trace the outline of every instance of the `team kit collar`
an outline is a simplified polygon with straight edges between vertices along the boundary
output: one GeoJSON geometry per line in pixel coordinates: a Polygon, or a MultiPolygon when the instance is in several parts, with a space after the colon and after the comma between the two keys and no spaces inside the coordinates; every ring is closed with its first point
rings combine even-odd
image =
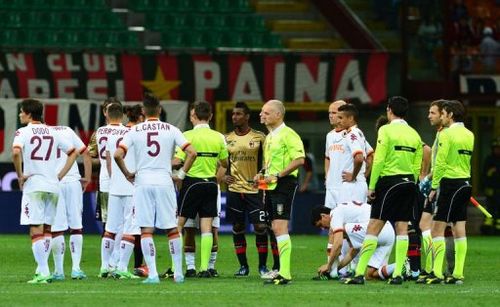
{"type": "Polygon", "coordinates": [[[407,124],[407,122],[403,119],[395,119],[391,121],[390,124],[407,124]]]}
{"type": "Polygon", "coordinates": [[[203,124],[198,124],[193,127],[193,129],[204,128],[210,128],[209,124],[207,123],[201,123],[203,124]]]}
{"type": "Polygon", "coordinates": [[[42,122],[38,121],[32,121],[28,123],[28,127],[30,125],[44,125],[42,122]]]}
{"type": "Polygon", "coordinates": [[[464,123],[462,122],[456,122],[452,124],[448,127],[450,128],[455,127],[464,127],[464,123]]]}
{"type": "Polygon", "coordinates": [[[273,135],[277,134],[281,130],[286,126],[284,122],[281,125],[271,131],[270,134],[273,135]]]}

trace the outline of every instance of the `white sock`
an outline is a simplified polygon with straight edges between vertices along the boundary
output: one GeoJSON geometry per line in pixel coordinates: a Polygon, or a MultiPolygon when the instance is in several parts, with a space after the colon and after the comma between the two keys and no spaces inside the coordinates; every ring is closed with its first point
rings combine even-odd
{"type": "Polygon", "coordinates": [[[121,241],[120,250],[120,259],[118,265],[118,271],[128,271],[128,266],[131,255],[134,249],[134,244],[128,241],[123,240],[121,241]]]}
{"type": "Polygon", "coordinates": [[[188,271],[189,270],[191,269],[196,270],[195,261],[195,253],[193,252],[185,252],[185,260],[188,271]]]}
{"type": "Polygon", "coordinates": [[[182,263],[182,237],[176,237],[178,238],[170,239],[169,242],[169,247],[172,259],[173,268],[174,272],[174,277],[181,276],[183,276],[182,263]]]}
{"type": "Polygon", "coordinates": [[[215,265],[217,256],[217,251],[213,252],[211,252],[210,258],[209,260],[208,269],[215,269],[215,265]]]}
{"type": "Polygon", "coordinates": [[[392,276],[393,273],[395,268],[395,263],[387,265],[385,265],[381,266],[377,271],[378,275],[379,275],[380,279],[384,280],[388,277],[392,276]]]}
{"type": "Polygon", "coordinates": [[[116,234],[114,244],[114,248],[111,256],[109,262],[110,267],[115,268],[119,265],[118,264],[120,258],[120,254],[121,248],[120,250],[122,235],[123,237],[123,233],[119,232],[121,233],[116,234]]]}
{"type": "Polygon", "coordinates": [[[48,261],[50,254],[52,246],[52,235],[50,234],[49,236],[45,236],[44,239],[45,239],[44,242],[45,250],[44,257],[45,255],[45,260],[48,264],[48,261]]]}
{"type": "Polygon", "coordinates": [[[149,278],[154,278],[158,276],[157,270],[156,267],[156,260],[155,258],[156,254],[155,245],[152,237],[142,237],[141,240],[141,246],[145,261],[147,266],[149,270],[149,278]]]}
{"type": "Polygon", "coordinates": [[[75,235],[70,235],[70,242],[69,240],[72,262],[72,270],[75,271],[80,271],[80,266],[82,251],[83,242],[83,238],[82,234],[73,234],[75,235]]]}
{"type": "Polygon", "coordinates": [[[108,270],[109,268],[109,264],[110,258],[112,254],[114,246],[114,240],[110,238],[104,237],[102,238],[101,247],[101,270],[108,270]]]}
{"type": "Polygon", "coordinates": [[[60,275],[64,275],[64,264],[65,244],[65,240],[63,235],[59,235],[59,236],[53,238],[52,241],[52,251],[54,262],[55,269],[55,273],[60,275]]]}
{"type": "Polygon", "coordinates": [[[37,271],[40,275],[46,276],[50,275],[50,272],[48,266],[48,262],[46,256],[45,257],[46,251],[46,244],[45,239],[40,239],[32,243],[32,250],[34,255],[35,261],[36,261],[38,266],[37,271]]]}

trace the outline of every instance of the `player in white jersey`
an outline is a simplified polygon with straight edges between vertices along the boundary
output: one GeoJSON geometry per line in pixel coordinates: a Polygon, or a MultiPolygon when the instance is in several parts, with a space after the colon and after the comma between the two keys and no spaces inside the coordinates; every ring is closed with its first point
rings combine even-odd
{"type": "MultiPolygon", "coordinates": [[[[87,277],[80,268],[83,241],[82,230],[83,192],[91,179],[91,159],[87,148],[82,141],[71,128],[64,126],[56,126],[50,128],[62,138],[69,142],[83,158],[84,166],[84,178],[81,177],[77,163],[73,163],[69,172],[60,182],[60,189],[55,220],[51,228],[52,236],[52,251],[55,267],[53,275],[53,280],[65,280],[63,267],[64,265],[65,245],[64,233],[69,227],[70,231],[70,249],[72,261],[71,279],[83,279],[87,277]]],[[[58,148],[56,157],[58,162],[57,170],[60,171],[64,166],[68,156],[58,148]]]]}
{"type": "MultiPolygon", "coordinates": [[[[326,207],[318,207],[313,209],[311,220],[312,224],[317,227],[328,229],[333,236],[333,246],[328,263],[323,265],[318,268],[318,279],[327,280],[337,277],[337,269],[343,268],[355,258],[360,249],[365,236],[367,227],[370,217],[371,206],[365,203],[363,204],[348,203],[338,205],[335,209],[331,210],[326,207]],[[347,236],[350,248],[344,257],[339,258],[342,243],[344,235],[347,236]]],[[[384,279],[388,278],[394,269],[394,264],[388,265],[387,263],[394,244],[395,234],[394,229],[388,221],[379,235],[379,239],[375,254],[370,260],[367,272],[367,279],[377,278],[384,279]]]]}
{"type": "Polygon", "coordinates": [[[175,191],[172,176],[171,162],[176,145],[180,147],[187,155],[184,165],[179,171],[174,180],[182,180],[196,158],[196,152],[186,139],[178,128],[169,124],[158,120],[161,111],[161,107],[156,97],[147,94],[144,99],[144,110],[146,118],[146,122],[134,126],[124,137],[114,155],[114,159],[127,179],[133,181],[135,186],[133,198],[135,213],[135,222],[141,229],[141,242],[144,258],[149,270],[149,276],[143,283],[160,283],[156,266],[156,248],[152,237],[155,228],[164,229],[169,237],[169,248],[174,266],[174,281],[183,283],[184,279],[182,272],[182,239],[177,227],[177,221],[176,214],[177,208],[175,191]],[[132,173],[128,170],[123,158],[126,152],[135,157],[136,167],[136,172],[132,173]]]}
{"type": "MultiPolygon", "coordinates": [[[[133,236],[140,233],[139,227],[132,225],[132,213],[133,209],[132,201],[133,185],[127,180],[114,161],[111,160],[111,155],[114,154],[118,145],[129,130],[129,128],[122,125],[121,121],[123,116],[122,106],[118,104],[111,104],[107,107],[108,121],[108,125],[104,127],[99,128],[98,133],[105,141],[100,144],[105,149],[106,167],[110,180],[108,202],[108,217],[104,233],[101,244],[101,268],[98,277],[107,277],[114,268],[110,267],[110,260],[114,251],[117,255],[118,261],[118,269],[113,274],[116,278],[127,279],[136,277],[130,273],[127,268],[130,257],[133,250],[135,240],[133,236]],[[123,234],[120,239],[117,238],[117,234],[123,234]]],[[[125,162],[129,170],[134,171],[135,167],[134,156],[128,154],[125,158],[125,162]]]]}
{"type": "Polygon", "coordinates": [[[47,126],[41,123],[43,111],[43,105],[39,100],[27,99],[21,102],[21,109],[19,115],[20,122],[28,125],[17,130],[14,138],[12,150],[12,157],[20,188],[23,192],[21,207],[21,225],[29,225],[32,242],[32,250],[38,266],[37,275],[27,283],[47,283],[52,281],[49,270],[48,261],[51,241],[50,237],[44,238],[44,224],[49,232],[54,219],[59,189],[59,182],[68,172],[76,158],[77,153],[73,147],[47,126]],[[68,158],[62,170],[58,173],[56,156],[58,148],[67,153],[68,158]]]}
{"type": "Polygon", "coordinates": [[[365,173],[366,169],[366,157],[373,153],[373,149],[366,140],[362,131],[357,127],[358,109],[352,104],[346,104],[339,107],[337,116],[339,120],[339,125],[345,132],[340,146],[340,150],[336,151],[331,159],[335,165],[332,170],[334,174],[333,179],[340,187],[340,200],[355,201],[353,202],[364,203],[367,201],[367,192],[368,190],[365,173]],[[338,182],[340,172],[341,181],[338,182]]]}

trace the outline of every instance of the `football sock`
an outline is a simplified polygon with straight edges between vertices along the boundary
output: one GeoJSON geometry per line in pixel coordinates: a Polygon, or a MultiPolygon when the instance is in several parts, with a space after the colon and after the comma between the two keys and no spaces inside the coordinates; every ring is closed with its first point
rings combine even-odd
{"type": "Polygon", "coordinates": [[[37,272],[42,275],[44,276],[48,276],[50,274],[48,266],[47,258],[45,256],[46,244],[44,236],[40,234],[41,235],[34,235],[30,238],[32,238],[32,250],[34,255],[35,261],[36,261],[38,266],[37,268],[37,272]]]}
{"type": "Polygon", "coordinates": [[[213,245],[213,235],[210,231],[210,233],[202,233],[201,236],[201,252],[200,259],[201,257],[200,267],[200,271],[207,271],[208,269],[208,265],[210,257],[212,245],[213,245]]]}
{"type": "Polygon", "coordinates": [[[361,248],[359,260],[357,267],[356,266],[355,276],[364,276],[369,261],[375,250],[377,246],[378,239],[377,236],[370,235],[366,235],[361,248]]]}
{"type": "Polygon", "coordinates": [[[194,249],[189,251],[188,250],[185,246],[185,258],[186,266],[188,270],[194,270],[196,269],[195,260],[195,253],[194,249]]]}
{"type": "Polygon", "coordinates": [[[101,270],[108,270],[109,268],[109,262],[114,246],[114,239],[113,239],[105,234],[102,239],[101,244],[101,270]]]}
{"type": "Polygon", "coordinates": [[[48,264],[48,260],[50,255],[52,244],[52,235],[50,232],[46,232],[44,233],[45,247],[45,252],[44,254],[45,260],[48,264]]]}
{"type": "Polygon", "coordinates": [[[267,262],[268,250],[268,237],[266,232],[264,230],[264,232],[255,234],[255,242],[257,249],[258,253],[258,257],[259,267],[266,266],[267,262]]]}
{"type": "Polygon", "coordinates": [[[402,274],[403,267],[407,256],[408,248],[409,244],[408,235],[398,235],[396,236],[395,257],[395,269],[393,273],[393,277],[401,276],[402,274]]]}
{"type": "Polygon", "coordinates": [[[278,248],[278,246],[275,235],[274,234],[270,229],[269,232],[269,236],[272,254],[273,256],[273,265],[272,269],[275,270],[279,270],[280,268],[280,254],[278,248]]]}
{"type": "Polygon", "coordinates": [[[377,270],[380,279],[384,280],[390,277],[393,273],[395,268],[395,264],[393,263],[394,264],[384,265],[377,270]]]}
{"type": "Polygon", "coordinates": [[[134,238],[131,236],[123,236],[121,241],[120,248],[120,253],[119,251],[120,258],[117,267],[118,271],[128,271],[128,264],[132,253],[134,248],[134,238]]]}
{"type": "Polygon", "coordinates": [[[134,247],[134,268],[138,268],[138,267],[142,266],[143,262],[143,256],[141,246],[141,236],[139,235],[134,235],[135,240],[134,247]]]}
{"type": "Polygon", "coordinates": [[[120,233],[116,234],[114,242],[114,247],[109,261],[109,265],[113,268],[117,267],[120,257],[120,247],[123,234],[121,231],[120,233]]]}
{"type": "Polygon", "coordinates": [[[64,236],[62,232],[55,235],[52,240],[52,251],[54,263],[54,267],[55,267],[54,273],[62,275],[64,274],[64,263],[65,243],[64,236]]]}
{"type": "Polygon", "coordinates": [[[278,244],[280,265],[279,274],[283,277],[287,279],[291,279],[290,264],[291,259],[292,243],[289,234],[284,234],[286,235],[281,235],[276,238],[278,244]]]}
{"type": "Polygon", "coordinates": [[[215,269],[215,267],[217,256],[217,246],[213,246],[212,249],[210,256],[208,267],[210,269],[215,269]]]}
{"type": "Polygon", "coordinates": [[[143,234],[141,237],[141,245],[145,261],[147,266],[148,266],[149,272],[148,278],[154,278],[158,276],[157,270],[156,267],[156,258],[155,260],[156,252],[155,245],[152,236],[152,234],[143,234]]]}
{"type": "Polygon", "coordinates": [[[426,230],[422,232],[422,248],[421,246],[422,255],[424,263],[424,267],[423,269],[428,273],[432,272],[433,258],[433,242],[430,230],[426,230]]]}
{"type": "Polygon", "coordinates": [[[71,231],[70,239],[69,244],[70,242],[70,249],[72,261],[72,270],[75,271],[79,271],[80,269],[81,256],[82,256],[83,237],[82,233],[80,228],[80,230],[71,231]]]}
{"type": "Polygon", "coordinates": [[[435,276],[439,278],[443,278],[443,264],[445,255],[445,251],[446,249],[445,244],[444,237],[436,237],[434,238],[433,239],[433,256],[434,260],[433,267],[433,272],[435,276]]]}
{"type": "Polygon", "coordinates": [[[182,267],[182,240],[181,235],[178,233],[180,232],[176,232],[172,234],[168,234],[169,242],[169,247],[172,259],[172,265],[174,272],[174,277],[179,276],[183,276],[182,267]]]}
{"type": "Polygon", "coordinates": [[[459,238],[455,239],[455,261],[454,265],[453,276],[456,278],[462,278],[464,277],[463,273],[466,256],[467,250],[467,238],[465,237],[461,237],[463,238],[459,238]]]}
{"type": "Polygon", "coordinates": [[[241,265],[248,266],[246,251],[247,244],[244,232],[239,233],[235,233],[233,230],[233,241],[236,254],[238,260],[240,264],[241,265]]]}

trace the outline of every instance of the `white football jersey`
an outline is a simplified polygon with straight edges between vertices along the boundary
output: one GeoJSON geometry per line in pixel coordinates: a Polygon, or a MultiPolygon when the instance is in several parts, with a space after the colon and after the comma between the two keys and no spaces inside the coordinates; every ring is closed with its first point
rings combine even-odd
{"type": "MultiPolygon", "coordinates": [[[[361,249],[364,239],[365,239],[368,223],[346,223],[344,229],[354,249],[361,249]]],[[[392,225],[387,221],[378,236],[378,249],[381,245],[385,245],[389,242],[394,241],[394,231],[392,225]]]]}
{"type": "Polygon", "coordinates": [[[56,157],[58,148],[68,155],[72,153],[75,149],[71,144],[52,129],[44,124],[36,123],[30,123],[26,126],[17,130],[13,142],[13,148],[17,147],[22,150],[23,162],[23,174],[29,177],[24,185],[23,192],[46,192],[59,193],[59,181],[57,177],[58,162],[56,157]]]}
{"type": "Polygon", "coordinates": [[[330,227],[334,232],[344,229],[344,225],[348,223],[368,223],[370,218],[371,206],[365,203],[359,204],[350,202],[346,203],[339,204],[332,210],[330,214],[331,218],[330,227]]]}
{"type": "Polygon", "coordinates": [[[119,146],[123,148],[128,154],[135,156],[136,170],[135,185],[169,185],[173,184],[171,176],[172,171],[171,167],[171,163],[175,150],[176,146],[180,147],[183,151],[189,144],[186,138],[178,128],[174,126],[156,119],[148,119],[146,122],[140,123],[132,127],[130,131],[126,134],[119,146]]]}
{"type": "MultiPolygon", "coordinates": [[[[71,128],[64,126],[54,126],[49,128],[51,128],[65,140],[69,142],[80,154],[84,152],[87,147],[71,128]]],[[[65,183],[77,181],[81,180],[81,175],[79,171],[77,162],[75,161],[71,168],[65,177],[61,181],[61,183],[65,183]]],[[[67,159],[67,155],[60,149],[58,149],[56,157],[58,162],[57,171],[61,171],[65,164],[67,159]]]]}
{"type": "MultiPolygon", "coordinates": [[[[113,195],[126,196],[131,196],[133,193],[133,184],[129,181],[126,178],[119,168],[113,157],[115,152],[126,133],[130,132],[130,128],[122,125],[117,126],[113,128],[121,131],[118,133],[113,133],[109,135],[105,144],[106,150],[110,154],[111,160],[111,173],[109,189],[109,193],[113,195]]],[[[135,159],[133,154],[125,154],[124,160],[128,170],[135,173],[135,159]]]]}
{"type": "Polygon", "coordinates": [[[99,190],[102,192],[109,192],[109,188],[110,180],[108,172],[106,165],[106,146],[108,139],[111,135],[118,135],[123,132],[122,138],[126,132],[116,129],[121,125],[117,124],[108,124],[108,125],[98,128],[96,135],[96,140],[99,158],[100,162],[99,185],[99,190]]]}

